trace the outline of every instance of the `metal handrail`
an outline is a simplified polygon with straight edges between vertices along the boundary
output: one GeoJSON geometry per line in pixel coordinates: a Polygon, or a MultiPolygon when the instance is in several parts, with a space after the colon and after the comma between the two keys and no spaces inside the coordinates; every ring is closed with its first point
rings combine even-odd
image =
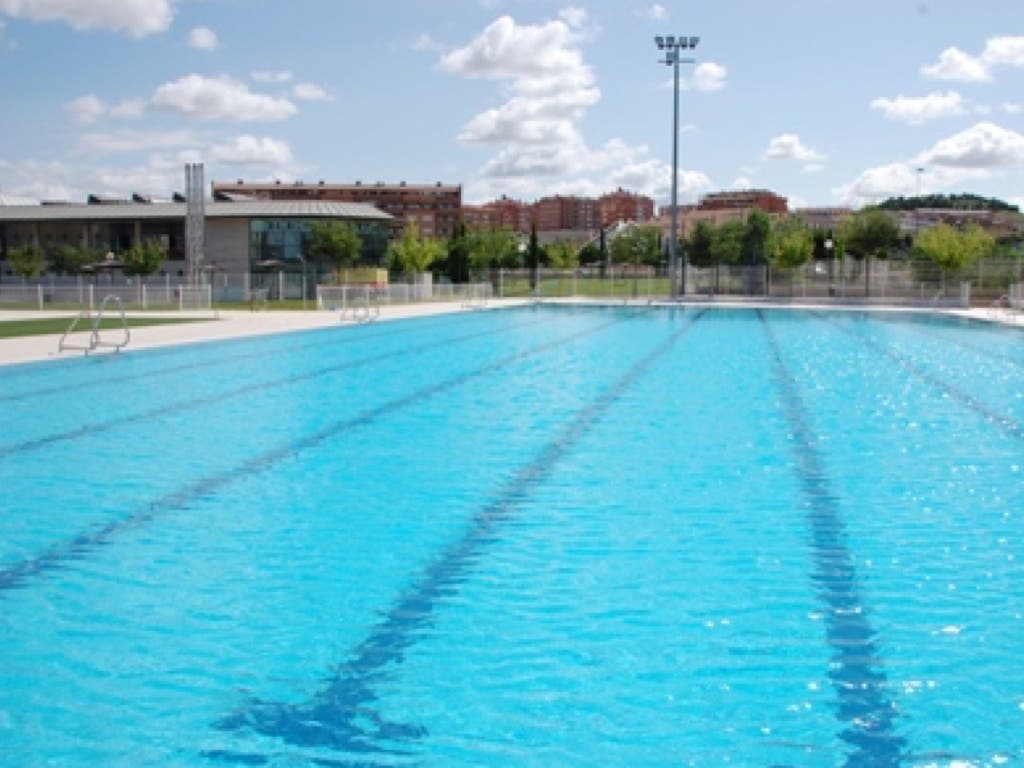
{"type": "Polygon", "coordinates": [[[85,356],[100,347],[109,347],[118,352],[130,342],[130,330],[127,323],[123,303],[120,297],[115,294],[109,294],[102,301],[98,310],[95,315],[90,311],[82,311],[73,319],[59,341],[58,348],[58,353],[68,350],[84,351],[85,356]],[[119,342],[104,341],[100,335],[100,326],[108,304],[111,300],[116,301],[119,309],[124,336],[123,340],[119,342]],[[67,341],[69,335],[75,331],[79,323],[82,319],[90,319],[90,325],[88,341],[87,345],[74,344],[67,341]]]}

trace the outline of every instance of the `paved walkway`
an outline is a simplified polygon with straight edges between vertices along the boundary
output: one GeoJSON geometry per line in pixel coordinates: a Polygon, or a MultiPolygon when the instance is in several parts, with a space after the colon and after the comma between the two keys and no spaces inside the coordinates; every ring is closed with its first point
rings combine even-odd
{"type": "MultiPolygon", "coordinates": [[[[196,322],[130,328],[130,342],[124,351],[288,332],[343,325],[341,317],[337,311],[231,311],[189,313],[146,313],[147,318],[163,314],[167,316],[197,318],[196,322]]],[[[0,339],[0,365],[32,362],[81,356],[81,351],[57,352],[62,333],[5,339],[0,339]]],[[[382,307],[377,322],[421,316],[472,311],[464,308],[457,302],[446,302],[382,307]]],[[[0,311],[0,321],[52,317],[66,318],[70,325],[77,312],[0,311]]],[[[123,331],[110,329],[101,331],[103,339],[118,340],[122,338],[123,331]]],[[[489,301],[488,307],[510,306],[522,301],[489,301]]],[[[83,342],[89,334],[76,332],[74,341],[83,342]]],[[[90,354],[111,354],[113,349],[101,348],[90,354]]]]}
{"type": "MultiPolygon", "coordinates": [[[[339,313],[330,311],[220,311],[201,313],[167,313],[173,316],[201,318],[199,322],[132,328],[128,351],[174,345],[280,333],[341,325],[342,321],[339,313]]],[[[0,366],[80,356],[80,351],[57,352],[61,333],[0,340],[0,366]]],[[[455,302],[418,304],[382,307],[378,322],[403,318],[470,311],[455,302]]],[[[1024,329],[1024,314],[982,309],[946,310],[946,314],[1015,325],[1024,329]]],[[[0,310],[0,321],[7,320],[50,317],[66,318],[70,324],[76,312],[4,311],[0,310]]],[[[488,307],[515,306],[526,302],[518,300],[489,300],[488,307]]],[[[840,307],[833,305],[820,305],[812,308],[864,310],[864,307],[840,307]]],[[[105,338],[120,339],[119,330],[102,331],[105,338]]],[[[584,300],[567,299],[556,303],[594,303],[584,300]]],[[[111,349],[100,349],[92,354],[110,354],[111,349]]],[[[922,311],[902,308],[890,308],[894,311],[922,311]]],[[[743,302],[735,306],[752,307],[753,303],[743,302]]],[[[715,301],[714,306],[727,306],[727,302],[715,301]]],[[[778,304],[758,304],[769,308],[778,304]]],[[[804,306],[787,304],[788,307],[804,306]]]]}

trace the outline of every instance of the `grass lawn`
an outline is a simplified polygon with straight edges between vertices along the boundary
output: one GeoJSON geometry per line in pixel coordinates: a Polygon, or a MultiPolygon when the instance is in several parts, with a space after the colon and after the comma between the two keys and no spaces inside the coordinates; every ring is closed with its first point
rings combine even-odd
{"type": "MultiPolygon", "coordinates": [[[[48,318],[0,321],[0,339],[37,335],[65,333],[73,318],[48,318]]],[[[144,317],[126,317],[128,328],[168,324],[204,321],[198,318],[144,317]]],[[[122,327],[121,318],[103,318],[100,325],[100,329],[118,329],[122,327]]],[[[76,332],[91,330],[91,321],[84,319],[76,327],[76,332]]]]}

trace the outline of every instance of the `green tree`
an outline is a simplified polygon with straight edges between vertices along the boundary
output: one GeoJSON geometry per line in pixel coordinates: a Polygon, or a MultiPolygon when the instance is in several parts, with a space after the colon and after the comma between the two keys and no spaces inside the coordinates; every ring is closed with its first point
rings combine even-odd
{"type": "Polygon", "coordinates": [[[308,255],[333,265],[337,271],[339,283],[341,270],[352,265],[358,260],[362,245],[361,239],[353,226],[348,222],[333,220],[311,222],[305,244],[305,251],[308,255]]]}
{"type": "Polygon", "coordinates": [[[748,215],[742,242],[742,251],[740,262],[747,265],[762,264],[766,259],[766,247],[771,231],[771,220],[767,213],[758,208],[754,208],[748,215]]]}
{"type": "Polygon", "coordinates": [[[468,247],[465,223],[460,219],[456,224],[453,234],[449,241],[445,269],[450,280],[454,283],[466,283],[470,280],[468,247]]]}
{"type": "Polygon", "coordinates": [[[962,232],[944,222],[919,232],[914,244],[915,255],[932,260],[944,273],[968,266],[992,251],[996,242],[993,238],[975,225],[971,225],[962,232]]]}
{"type": "Polygon", "coordinates": [[[530,237],[525,255],[526,257],[526,266],[529,271],[529,282],[531,289],[536,288],[537,275],[537,271],[540,265],[540,252],[535,223],[531,227],[530,237]]]}
{"type": "Polygon", "coordinates": [[[661,258],[660,241],[661,232],[660,228],[652,226],[634,226],[622,232],[612,240],[610,245],[613,262],[622,263],[646,264],[656,266],[660,263],[661,258]]]}
{"type": "Polygon", "coordinates": [[[519,244],[512,230],[506,227],[499,229],[471,229],[466,236],[469,261],[471,270],[478,274],[498,268],[513,269],[522,266],[522,256],[519,250],[519,244]]]}
{"type": "Polygon", "coordinates": [[[840,226],[837,239],[843,242],[846,253],[860,260],[868,257],[879,258],[887,258],[900,242],[898,226],[891,214],[878,208],[869,207],[857,212],[843,221],[840,226]]]}
{"type": "Polygon", "coordinates": [[[743,244],[746,233],[746,223],[740,219],[730,219],[713,228],[711,232],[710,255],[713,264],[739,264],[743,253],[743,244]]]}
{"type": "Polygon", "coordinates": [[[585,265],[602,262],[603,256],[600,245],[595,242],[589,242],[580,249],[579,254],[579,261],[581,265],[585,265]]]}
{"type": "Polygon", "coordinates": [[[900,243],[899,230],[892,213],[873,207],[868,207],[845,219],[840,226],[837,240],[841,242],[845,253],[864,263],[865,295],[870,295],[870,258],[885,259],[900,243]]]}
{"type": "Polygon", "coordinates": [[[82,274],[83,268],[94,263],[99,260],[98,254],[88,248],[67,243],[60,243],[53,247],[49,254],[50,266],[53,271],[70,275],[82,274]]]}
{"type": "Polygon", "coordinates": [[[805,263],[813,256],[815,245],[815,236],[811,229],[801,220],[793,216],[779,221],[772,227],[766,242],[765,251],[767,257],[772,266],[782,268],[791,268],[799,266],[805,263]]]}
{"type": "Polygon", "coordinates": [[[687,242],[688,261],[695,267],[708,267],[714,264],[711,253],[711,246],[713,238],[713,228],[706,220],[698,220],[693,228],[687,242]]]}
{"type": "Polygon", "coordinates": [[[41,276],[46,265],[46,260],[40,249],[34,245],[26,245],[21,247],[9,249],[7,259],[15,273],[23,277],[30,278],[41,276]]]}
{"type": "Polygon", "coordinates": [[[120,255],[125,275],[147,276],[156,272],[167,257],[159,242],[155,240],[149,240],[142,243],[137,243],[120,255]]]}
{"type": "Polygon", "coordinates": [[[551,243],[547,246],[546,250],[551,267],[555,269],[573,269],[577,266],[581,251],[581,247],[580,243],[569,240],[551,243]]]}
{"type": "Polygon", "coordinates": [[[387,250],[387,259],[389,268],[398,272],[413,273],[422,273],[430,270],[434,264],[440,261],[445,252],[444,244],[437,238],[421,236],[416,222],[409,222],[405,228],[402,238],[389,244],[387,250]]]}

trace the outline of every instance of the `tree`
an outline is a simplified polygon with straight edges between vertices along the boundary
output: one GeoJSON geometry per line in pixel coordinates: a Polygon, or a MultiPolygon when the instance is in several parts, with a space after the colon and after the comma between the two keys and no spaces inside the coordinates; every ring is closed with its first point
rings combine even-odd
{"type": "Polygon", "coordinates": [[[518,268],[522,263],[517,240],[512,230],[506,227],[499,229],[474,229],[469,231],[466,237],[468,254],[471,270],[476,273],[481,273],[498,268],[518,268]]]}
{"type": "Polygon", "coordinates": [[[540,265],[540,252],[535,223],[531,227],[530,236],[526,252],[526,265],[529,270],[529,282],[531,290],[536,288],[537,276],[537,271],[540,265]]]}
{"type": "Polygon", "coordinates": [[[149,240],[143,243],[137,243],[121,255],[124,273],[130,275],[147,276],[157,271],[167,256],[157,240],[149,240]]]}
{"type": "Polygon", "coordinates": [[[433,265],[441,259],[445,252],[444,246],[439,239],[421,236],[416,222],[409,222],[406,227],[401,239],[390,243],[387,249],[387,259],[389,268],[400,272],[411,273],[421,273],[430,270],[433,265]]]}
{"type": "Polygon", "coordinates": [[[839,233],[839,238],[846,252],[864,263],[865,295],[870,295],[870,258],[887,258],[900,242],[898,226],[891,214],[878,208],[869,207],[859,211],[841,223],[839,233]]]}
{"type": "Polygon", "coordinates": [[[577,266],[578,260],[581,254],[581,245],[577,242],[568,240],[555,242],[547,246],[546,250],[551,267],[555,269],[573,269],[577,266]]]}
{"type": "Polygon", "coordinates": [[[453,234],[449,241],[446,263],[446,272],[450,280],[455,283],[466,283],[470,280],[469,267],[469,258],[465,223],[460,219],[456,224],[453,234]]]}
{"type": "Polygon", "coordinates": [[[26,245],[19,248],[13,248],[8,251],[7,260],[15,272],[22,277],[31,278],[40,276],[45,269],[46,261],[40,249],[34,245],[26,245]]]}
{"type": "Polygon", "coordinates": [[[595,242],[589,242],[581,248],[579,252],[579,264],[586,265],[597,263],[601,263],[603,259],[603,255],[599,244],[595,242]]]}
{"type": "Polygon", "coordinates": [[[81,273],[85,267],[96,262],[99,258],[98,254],[88,248],[67,243],[60,243],[53,247],[49,254],[50,266],[53,271],[70,275],[76,275],[81,273]]]}
{"type": "Polygon", "coordinates": [[[764,263],[766,259],[766,245],[771,232],[771,220],[767,213],[758,208],[754,208],[748,215],[742,243],[741,263],[751,265],[764,263]]]}
{"type": "Polygon", "coordinates": [[[813,232],[804,222],[797,218],[791,217],[777,222],[770,232],[766,242],[765,251],[767,257],[772,266],[782,268],[792,268],[802,265],[814,255],[815,237],[813,232]]]}
{"type": "Polygon", "coordinates": [[[858,259],[871,258],[886,258],[900,242],[898,226],[891,214],[878,208],[869,207],[857,212],[841,223],[838,238],[843,242],[846,252],[858,259]]]}
{"type": "Polygon", "coordinates": [[[746,224],[740,219],[730,219],[715,227],[711,230],[710,255],[713,264],[739,264],[743,251],[743,243],[746,232],[746,224]]]}
{"type": "Polygon", "coordinates": [[[688,259],[691,264],[697,267],[708,267],[714,264],[711,253],[711,245],[713,237],[713,230],[711,225],[706,221],[698,219],[691,233],[687,243],[688,259]]]}
{"type": "Polygon", "coordinates": [[[914,244],[915,253],[934,262],[944,272],[959,269],[969,265],[991,252],[995,244],[993,238],[974,224],[962,232],[945,223],[940,223],[919,233],[914,244]]]}
{"type": "Polygon", "coordinates": [[[637,265],[641,263],[656,266],[660,263],[661,258],[660,241],[661,230],[657,227],[649,226],[633,226],[622,232],[611,241],[611,252],[613,260],[618,263],[633,263],[637,265]]]}
{"type": "Polygon", "coordinates": [[[339,283],[341,270],[354,264],[359,257],[362,244],[359,235],[350,223],[336,220],[315,221],[310,224],[309,231],[305,244],[305,252],[317,259],[325,261],[335,266],[338,273],[339,283]]]}

